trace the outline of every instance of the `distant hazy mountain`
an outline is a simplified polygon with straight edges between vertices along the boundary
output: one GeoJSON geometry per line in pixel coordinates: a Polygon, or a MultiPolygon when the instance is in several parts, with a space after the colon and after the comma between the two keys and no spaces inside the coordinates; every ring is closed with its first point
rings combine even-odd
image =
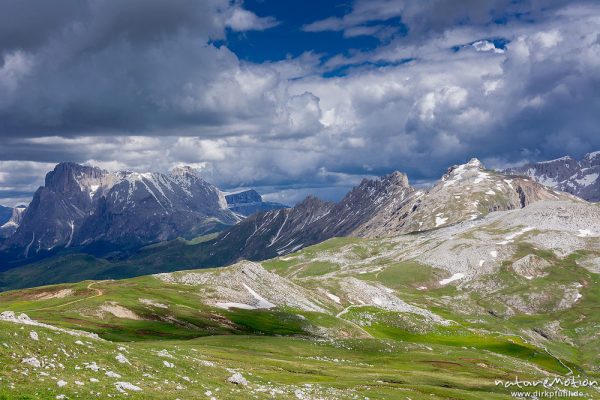
{"type": "Polygon", "coordinates": [[[0,204],[0,225],[2,225],[6,223],[11,217],[12,213],[12,209],[11,207],[1,206],[0,204]]]}
{"type": "Polygon", "coordinates": [[[262,197],[259,193],[252,189],[244,191],[230,194],[225,196],[228,206],[230,210],[245,217],[249,216],[258,212],[267,211],[277,209],[288,208],[290,207],[280,203],[263,201],[262,197]]]}
{"type": "Polygon", "coordinates": [[[577,196],[588,201],[600,201],[600,151],[596,151],[585,155],[582,160],[576,160],[568,156],[553,160],[528,164],[524,166],[506,169],[505,173],[528,176],[540,183],[577,196]]]}
{"type": "Polygon", "coordinates": [[[0,225],[0,238],[8,238],[14,234],[21,223],[26,207],[24,206],[17,206],[11,210],[11,217],[4,224],[0,225]]]}
{"type": "Polygon", "coordinates": [[[137,246],[153,242],[171,239],[180,236],[188,237],[205,234],[239,222],[239,217],[229,210],[223,194],[217,188],[205,181],[192,169],[187,167],[177,168],[169,174],[155,173],[140,173],[128,171],[110,172],[98,168],[69,163],[62,163],[46,175],[45,185],[37,190],[15,233],[4,242],[3,249],[14,256],[28,258],[34,254],[46,252],[54,249],[82,245],[137,246]]]}

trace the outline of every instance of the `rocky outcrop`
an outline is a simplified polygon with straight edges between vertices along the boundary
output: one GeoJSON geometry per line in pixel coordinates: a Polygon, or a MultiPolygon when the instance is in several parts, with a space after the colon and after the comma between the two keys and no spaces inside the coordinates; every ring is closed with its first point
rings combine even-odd
{"type": "Polygon", "coordinates": [[[274,273],[267,271],[260,264],[244,261],[230,267],[202,272],[183,272],[156,274],[155,277],[167,283],[178,283],[188,285],[215,288],[209,293],[204,293],[204,301],[219,308],[268,309],[280,306],[289,307],[308,311],[323,312],[328,302],[325,298],[318,298],[313,293],[274,273]]]}

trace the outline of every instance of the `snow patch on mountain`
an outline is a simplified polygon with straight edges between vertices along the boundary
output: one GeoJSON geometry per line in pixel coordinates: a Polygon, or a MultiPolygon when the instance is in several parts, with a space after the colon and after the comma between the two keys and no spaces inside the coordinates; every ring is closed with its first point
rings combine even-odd
{"type": "Polygon", "coordinates": [[[462,273],[455,273],[450,277],[439,281],[439,284],[443,286],[447,284],[455,281],[464,278],[465,275],[462,273]]]}

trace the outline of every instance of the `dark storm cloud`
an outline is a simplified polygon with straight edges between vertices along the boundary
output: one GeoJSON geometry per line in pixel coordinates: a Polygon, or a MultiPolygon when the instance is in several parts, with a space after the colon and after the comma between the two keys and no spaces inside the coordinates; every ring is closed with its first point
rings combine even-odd
{"type": "Polygon", "coordinates": [[[212,40],[226,37],[227,30],[265,30],[280,23],[273,18],[256,15],[243,8],[243,3],[224,1],[77,1],[48,2],[0,1],[0,11],[14,10],[12,19],[0,12],[0,131],[0,203],[14,203],[36,188],[53,163],[67,160],[96,165],[109,169],[167,170],[178,164],[190,164],[202,170],[207,179],[225,189],[258,186],[271,198],[293,203],[311,191],[332,199],[365,177],[404,170],[414,183],[437,179],[449,165],[479,156],[490,167],[500,167],[526,161],[548,159],[568,154],[578,157],[600,148],[597,120],[600,104],[600,6],[592,2],[530,1],[356,1],[347,16],[319,21],[304,29],[344,31],[345,35],[370,34],[385,39],[374,49],[321,56],[308,52],[300,57],[257,64],[242,61],[224,45],[216,46],[212,40]],[[398,28],[397,17],[408,27],[407,34],[398,28]],[[40,20],[35,9],[49,14],[40,20]]]}
{"type": "Polygon", "coordinates": [[[30,50],[38,48],[46,43],[51,36],[55,35],[79,13],[84,2],[76,0],[64,1],[51,1],[8,0],[0,2],[0,53],[21,49],[30,50]]]}
{"type": "Polygon", "coordinates": [[[17,49],[28,50],[35,50],[57,40],[61,41],[61,47],[70,47],[74,50],[83,51],[93,51],[104,47],[120,39],[126,39],[133,44],[152,41],[184,31],[198,35],[198,39],[222,38],[227,16],[218,17],[218,13],[225,13],[230,6],[227,0],[208,0],[204,1],[186,0],[175,0],[166,2],[161,0],[136,0],[120,1],[98,0],[3,0],[0,4],[0,50],[4,51],[17,49]]]}
{"type": "Polygon", "coordinates": [[[239,65],[237,58],[225,48],[220,49],[210,44],[211,39],[223,39],[226,28],[247,30],[268,28],[277,22],[272,19],[259,17],[226,0],[179,0],[167,2],[160,0],[140,0],[118,1],[89,0],[85,1],[0,1],[0,67],[0,133],[4,136],[29,136],[130,133],[200,126],[219,126],[238,118],[250,116],[242,110],[230,109],[199,95],[210,90],[210,85],[236,70],[239,65]]]}

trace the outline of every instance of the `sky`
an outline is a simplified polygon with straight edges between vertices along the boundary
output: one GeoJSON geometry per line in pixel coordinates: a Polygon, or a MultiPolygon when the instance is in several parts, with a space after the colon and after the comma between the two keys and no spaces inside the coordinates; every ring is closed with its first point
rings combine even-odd
{"type": "Polygon", "coordinates": [[[578,0],[346,0],[244,0],[122,0],[0,0],[0,204],[11,205],[28,201],[49,170],[60,161],[72,161],[113,170],[166,171],[183,164],[199,168],[207,180],[224,190],[253,187],[270,200],[293,204],[310,194],[335,201],[366,177],[373,177],[399,170],[407,173],[413,184],[425,184],[439,178],[449,166],[477,157],[489,168],[499,168],[569,155],[576,157],[600,149],[600,2],[578,0]]]}

